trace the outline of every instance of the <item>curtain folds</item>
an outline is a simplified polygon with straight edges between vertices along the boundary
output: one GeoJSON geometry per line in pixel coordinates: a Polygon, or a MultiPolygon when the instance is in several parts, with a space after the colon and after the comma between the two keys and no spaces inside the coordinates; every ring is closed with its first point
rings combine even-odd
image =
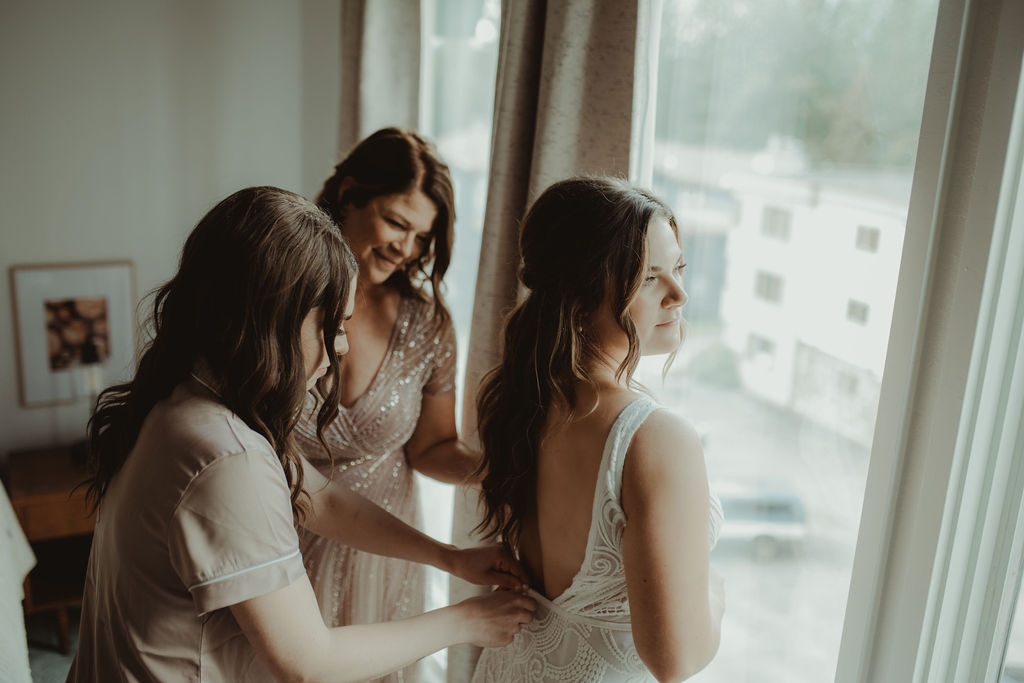
{"type": "Polygon", "coordinates": [[[403,0],[345,0],[341,5],[341,95],[338,144],[339,159],[358,141],[380,128],[395,124],[418,130],[420,119],[421,11],[420,3],[403,0]]]}
{"type": "MultiPolygon", "coordinates": [[[[645,79],[636,93],[638,24],[647,24],[650,3],[615,0],[517,0],[504,3],[493,123],[490,173],[467,365],[462,432],[467,441],[477,447],[475,399],[481,377],[499,361],[502,320],[517,298],[518,224],[531,201],[552,182],[577,174],[627,175],[638,159],[631,159],[631,142],[639,137],[634,119],[642,123],[647,111],[634,113],[634,102],[648,102],[645,79]]],[[[460,490],[456,497],[452,540],[457,546],[479,542],[471,532],[479,520],[475,490],[460,490]]],[[[467,645],[449,649],[448,683],[462,683],[469,680],[480,650],[467,645]]],[[[476,588],[453,578],[451,600],[455,602],[476,593],[476,588]]],[[[640,38],[640,49],[647,54],[646,42],[640,38]]]]}

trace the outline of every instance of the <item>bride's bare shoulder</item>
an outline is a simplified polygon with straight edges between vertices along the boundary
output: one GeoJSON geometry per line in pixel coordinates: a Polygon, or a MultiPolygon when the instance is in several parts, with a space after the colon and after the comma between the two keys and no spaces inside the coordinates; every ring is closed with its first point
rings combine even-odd
{"type": "Polygon", "coordinates": [[[694,486],[705,489],[707,485],[705,462],[699,434],[691,422],[678,414],[659,408],[652,412],[637,430],[627,452],[624,473],[624,487],[639,487],[646,491],[694,486]]]}
{"type": "Polygon", "coordinates": [[[641,449],[659,445],[694,446],[700,449],[700,440],[697,430],[688,419],[672,411],[659,407],[653,411],[639,427],[634,437],[633,444],[641,449]]]}

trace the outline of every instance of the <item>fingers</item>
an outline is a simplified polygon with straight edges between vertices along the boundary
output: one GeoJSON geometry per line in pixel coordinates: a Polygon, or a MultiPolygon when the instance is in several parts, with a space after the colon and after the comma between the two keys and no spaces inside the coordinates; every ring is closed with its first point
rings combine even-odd
{"type": "Polygon", "coordinates": [[[538,605],[536,601],[528,596],[518,592],[498,590],[490,594],[490,611],[492,622],[491,626],[493,630],[488,638],[481,639],[490,641],[483,646],[495,647],[504,646],[511,642],[522,629],[522,625],[530,622],[533,618],[538,605]]]}
{"type": "Polygon", "coordinates": [[[496,577],[494,584],[503,587],[517,589],[528,585],[528,577],[522,565],[506,548],[500,545],[491,546],[492,551],[496,553],[497,557],[492,566],[496,577]]]}
{"type": "Polygon", "coordinates": [[[519,624],[527,623],[533,619],[534,614],[538,607],[538,605],[536,601],[528,596],[524,595],[519,596],[522,600],[519,604],[521,621],[520,619],[519,624]]]}
{"type": "Polygon", "coordinates": [[[491,584],[500,588],[516,591],[526,588],[526,583],[515,575],[501,571],[490,571],[490,579],[491,584]]]}
{"type": "Polygon", "coordinates": [[[528,585],[527,574],[522,566],[509,551],[499,544],[459,550],[460,566],[453,573],[468,581],[481,585],[494,585],[515,590],[522,589],[528,585]]]}
{"type": "Polygon", "coordinates": [[[508,551],[503,548],[501,552],[503,556],[501,564],[502,570],[519,580],[524,585],[528,584],[528,579],[525,570],[519,562],[508,551]]]}
{"type": "Polygon", "coordinates": [[[527,623],[533,619],[534,614],[538,607],[536,600],[522,593],[505,593],[513,596],[508,606],[509,612],[516,624],[522,624],[527,623]]]}

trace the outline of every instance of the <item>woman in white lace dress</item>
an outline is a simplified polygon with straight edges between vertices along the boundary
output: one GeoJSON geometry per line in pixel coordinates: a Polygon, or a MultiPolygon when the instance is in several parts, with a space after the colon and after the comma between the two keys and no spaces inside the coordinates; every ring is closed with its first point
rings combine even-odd
{"type": "MultiPolygon", "coordinates": [[[[338,223],[359,264],[354,313],[346,327],[350,350],[340,366],[341,396],[338,417],[323,431],[332,456],[327,458],[315,436],[315,402],[310,397],[296,431],[297,442],[311,463],[323,474],[349,487],[413,526],[420,524],[413,470],[445,482],[460,483],[470,476],[479,464],[479,456],[459,441],[455,416],[455,337],[440,285],[451,260],[455,201],[449,171],[432,144],[410,130],[386,127],[354,146],[324,185],[317,201],[338,223]]],[[[426,593],[425,570],[418,564],[362,552],[309,532],[301,537],[302,554],[326,624],[334,626],[396,620],[423,612],[426,593]]],[[[391,674],[385,681],[415,681],[418,677],[416,665],[391,674]]]]}
{"type": "Polygon", "coordinates": [[[701,444],[693,427],[636,390],[631,378],[640,355],[674,353],[682,339],[683,263],[677,226],[669,207],[650,194],[618,179],[580,178],[556,183],[539,197],[524,219],[520,239],[522,256],[521,281],[529,293],[506,320],[502,362],[485,378],[478,403],[480,431],[484,449],[485,531],[509,544],[525,566],[541,608],[509,646],[483,651],[473,680],[482,683],[518,681],[679,681],[706,666],[718,648],[723,601],[720,581],[709,570],[709,555],[721,522],[721,507],[709,490],[701,444]]]}

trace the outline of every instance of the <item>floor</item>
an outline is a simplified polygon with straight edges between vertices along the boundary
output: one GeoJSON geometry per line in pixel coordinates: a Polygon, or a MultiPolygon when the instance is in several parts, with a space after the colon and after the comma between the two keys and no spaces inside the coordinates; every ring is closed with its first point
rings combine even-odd
{"type": "Polygon", "coordinates": [[[29,660],[33,683],[63,683],[67,676],[72,660],[77,640],[80,611],[75,609],[69,612],[69,621],[72,626],[71,632],[72,652],[65,656],[58,651],[58,642],[55,617],[52,613],[37,613],[26,618],[26,631],[29,648],[29,660]]]}

